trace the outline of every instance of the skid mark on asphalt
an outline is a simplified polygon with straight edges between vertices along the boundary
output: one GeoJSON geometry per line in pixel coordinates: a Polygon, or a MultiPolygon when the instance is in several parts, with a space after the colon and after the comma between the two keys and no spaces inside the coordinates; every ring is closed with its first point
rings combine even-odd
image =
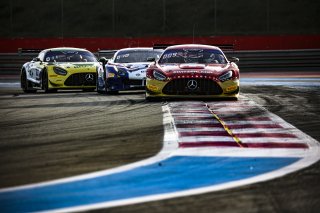
{"type": "Polygon", "coordinates": [[[253,102],[243,97],[240,101],[201,102],[196,101],[171,102],[163,107],[165,132],[163,149],[159,154],[152,158],[132,164],[117,168],[48,182],[4,189],[0,190],[0,207],[3,212],[18,212],[51,211],[57,212],[80,211],[124,205],[197,194],[226,189],[267,180],[278,177],[308,166],[320,159],[319,143],[284,121],[253,102]]]}

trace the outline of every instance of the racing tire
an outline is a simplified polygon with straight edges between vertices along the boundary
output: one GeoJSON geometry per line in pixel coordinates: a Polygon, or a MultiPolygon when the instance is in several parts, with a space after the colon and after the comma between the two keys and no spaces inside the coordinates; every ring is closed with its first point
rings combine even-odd
{"type": "Polygon", "coordinates": [[[119,91],[106,91],[106,94],[115,95],[119,94],[119,91]]]}
{"type": "Polygon", "coordinates": [[[97,71],[96,76],[97,76],[96,81],[96,90],[98,94],[105,94],[105,91],[99,89],[99,85],[98,81],[99,83],[98,73],[97,71]]]}
{"type": "Polygon", "coordinates": [[[116,91],[114,90],[115,91],[109,90],[108,89],[107,80],[105,80],[105,94],[113,95],[117,95],[119,92],[120,91],[116,91]]]}
{"type": "Polygon", "coordinates": [[[97,89],[97,93],[101,94],[105,94],[105,91],[102,91],[97,89]]]}
{"type": "Polygon", "coordinates": [[[92,92],[96,89],[94,88],[85,88],[87,89],[82,89],[83,92],[92,92]]]}
{"type": "Polygon", "coordinates": [[[145,100],[147,100],[149,102],[155,102],[159,101],[159,98],[155,97],[146,96],[145,94],[145,100]]]}
{"type": "Polygon", "coordinates": [[[48,78],[48,74],[46,70],[43,70],[42,79],[42,87],[45,93],[50,93],[57,92],[57,89],[50,89],[49,86],[48,82],[49,82],[48,78]]]}
{"type": "Polygon", "coordinates": [[[25,92],[23,93],[33,93],[37,92],[37,90],[29,88],[31,87],[30,83],[27,79],[26,72],[25,70],[22,70],[21,74],[20,78],[21,77],[20,81],[22,90],[25,92]]]}

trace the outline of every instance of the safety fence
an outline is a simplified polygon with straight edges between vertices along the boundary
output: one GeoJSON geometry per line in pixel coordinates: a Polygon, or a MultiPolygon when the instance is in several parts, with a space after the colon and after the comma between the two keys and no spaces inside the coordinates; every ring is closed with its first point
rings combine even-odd
{"type": "Polygon", "coordinates": [[[238,57],[240,60],[238,64],[242,72],[249,71],[247,72],[264,71],[320,71],[320,49],[309,49],[307,50],[287,50],[265,51],[231,51],[225,52],[228,57],[238,57]]]}
{"type": "MultiPolygon", "coordinates": [[[[307,49],[303,50],[295,50],[257,51],[241,51],[225,50],[226,57],[237,57],[241,60],[238,63],[241,72],[270,71],[320,71],[320,49],[307,49]]],[[[22,65],[26,62],[30,61],[37,56],[36,51],[21,51],[17,53],[0,53],[0,75],[19,75],[22,65]]],[[[102,52],[98,53],[97,51],[96,56],[99,57],[106,56],[107,58],[111,58],[110,52],[104,53],[102,52]]]]}

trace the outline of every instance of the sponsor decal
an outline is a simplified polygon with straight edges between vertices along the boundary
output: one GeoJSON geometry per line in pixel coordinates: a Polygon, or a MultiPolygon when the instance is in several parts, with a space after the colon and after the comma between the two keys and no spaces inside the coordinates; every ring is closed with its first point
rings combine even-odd
{"type": "Polygon", "coordinates": [[[172,72],[174,73],[172,74],[210,74],[214,73],[213,71],[201,70],[197,71],[183,70],[177,70],[172,72]]]}
{"type": "Polygon", "coordinates": [[[153,85],[148,85],[148,89],[152,91],[157,92],[159,89],[157,86],[153,85]]]}
{"type": "Polygon", "coordinates": [[[74,68],[80,68],[87,67],[91,67],[95,65],[93,64],[74,64],[74,68]]]}
{"type": "Polygon", "coordinates": [[[108,77],[112,78],[116,76],[115,75],[114,73],[108,73],[108,77]]]}
{"type": "Polygon", "coordinates": [[[237,89],[237,86],[235,85],[233,86],[227,87],[226,90],[228,92],[233,91],[237,89]]]}

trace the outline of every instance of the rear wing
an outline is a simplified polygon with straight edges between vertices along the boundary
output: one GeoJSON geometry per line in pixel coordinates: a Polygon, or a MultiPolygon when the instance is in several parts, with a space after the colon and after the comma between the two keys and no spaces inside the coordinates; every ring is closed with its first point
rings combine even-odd
{"type": "Polygon", "coordinates": [[[27,54],[34,55],[39,53],[44,49],[32,49],[18,48],[18,54],[20,55],[27,54]]]}
{"type": "MultiPolygon", "coordinates": [[[[234,51],[234,44],[205,44],[207,45],[219,47],[221,50],[226,51],[234,51]]],[[[154,44],[153,49],[166,49],[168,47],[176,45],[182,45],[180,44],[154,44]]]]}
{"type": "Polygon", "coordinates": [[[153,49],[165,49],[170,46],[180,45],[178,44],[154,44],[153,47],[153,49]]]}
{"type": "Polygon", "coordinates": [[[98,58],[102,57],[106,57],[108,59],[112,58],[114,55],[118,50],[98,50],[97,55],[98,58]]]}

